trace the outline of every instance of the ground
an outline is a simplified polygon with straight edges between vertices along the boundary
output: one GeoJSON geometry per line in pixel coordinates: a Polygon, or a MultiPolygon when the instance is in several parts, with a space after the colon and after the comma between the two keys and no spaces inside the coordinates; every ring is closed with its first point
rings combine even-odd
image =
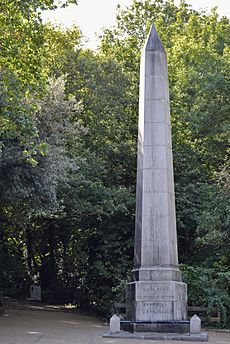
{"type": "MultiPolygon", "coordinates": [[[[41,344],[129,344],[133,343],[140,344],[162,344],[163,342],[148,340],[142,340],[102,338],[103,333],[107,332],[109,327],[95,317],[78,314],[80,313],[72,312],[56,311],[51,307],[52,311],[48,310],[49,308],[37,310],[35,305],[33,308],[21,309],[17,307],[6,309],[4,315],[0,317],[0,344],[32,344],[36,343],[41,344]]],[[[209,332],[209,344],[230,344],[230,333],[214,332],[209,332]]],[[[181,342],[174,341],[173,344],[181,344],[181,342]]]]}

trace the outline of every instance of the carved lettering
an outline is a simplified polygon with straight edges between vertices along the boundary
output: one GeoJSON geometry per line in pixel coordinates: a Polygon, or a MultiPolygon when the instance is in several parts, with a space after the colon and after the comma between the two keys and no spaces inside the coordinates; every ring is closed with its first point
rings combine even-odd
{"type": "Polygon", "coordinates": [[[174,298],[173,294],[169,285],[151,284],[139,284],[136,290],[136,301],[172,301],[175,299],[174,298]]]}
{"type": "Polygon", "coordinates": [[[141,310],[142,314],[161,314],[166,315],[173,312],[172,311],[173,307],[172,306],[172,302],[145,302],[141,303],[141,310]]]}

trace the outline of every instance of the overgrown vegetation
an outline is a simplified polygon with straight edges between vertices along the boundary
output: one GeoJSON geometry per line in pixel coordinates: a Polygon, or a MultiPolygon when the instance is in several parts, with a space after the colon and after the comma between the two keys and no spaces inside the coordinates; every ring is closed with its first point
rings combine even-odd
{"type": "Polygon", "coordinates": [[[44,8],[53,8],[54,1],[34,1],[2,1],[0,5],[1,48],[0,53],[0,146],[1,150],[0,171],[0,286],[5,293],[16,296],[25,296],[31,283],[41,283],[44,299],[54,302],[75,302],[83,308],[93,307],[102,312],[106,312],[112,300],[120,299],[132,268],[133,252],[135,204],[136,153],[138,104],[139,62],[141,49],[150,26],[154,22],[167,51],[169,72],[178,233],[180,262],[184,264],[183,270],[184,278],[189,286],[189,302],[198,306],[219,307],[222,313],[222,326],[230,324],[230,269],[229,138],[229,105],[230,83],[229,74],[230,42],[230,26],[227,17],[219,18],[214,9],[210,15],[192,10],[183,0],[178,7],[172,1],[134,0],[130,8],[118,10],[116,28],[104,30],[99,51],[95,52],[82,47],[80,30],[76,27],[65,31],[47,24],[42,24],[40,13],[44,8]]]}

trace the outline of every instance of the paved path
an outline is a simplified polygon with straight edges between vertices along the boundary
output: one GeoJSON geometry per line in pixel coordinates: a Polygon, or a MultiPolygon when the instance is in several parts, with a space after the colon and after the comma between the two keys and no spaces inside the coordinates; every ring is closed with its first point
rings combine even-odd
{"type": "MultiPolygon", "coordinates": [[[[10,309],[6,311],[4,316],[0,317],[0,344],[85,344],[151,344],[163,344],[163,341],[122,339],[102,338],[102,335],[108,328],[95,318],[74,313],[39,311],[17,310],[10,309]]],[[[221,333],[209,332],[210,339],[209,344],[230,344],[230,333],[221,333]]],[[[172,344],[182,344],[182,342],[173,341],[172,344]]]]}

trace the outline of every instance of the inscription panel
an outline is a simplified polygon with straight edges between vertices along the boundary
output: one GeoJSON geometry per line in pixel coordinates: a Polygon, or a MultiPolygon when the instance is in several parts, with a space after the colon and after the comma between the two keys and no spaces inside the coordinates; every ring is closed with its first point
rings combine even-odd
{"type": "Polygon", "coordinates": [[[136,313],[135,320],[151,321],[172,320],[186,320],[187,312],[186,308],[186,304],[182,302],[161,301],[155,301],[151,302],[136,302],[136,313]]]}
{"type": "Polygon", "coordinates": [[[130,305],[129,315],[133,319],[137,321],[150,321],[173,320],[185,320],[187,315],[186,302],[186,284],[181,282],[171,281],[138,281],[130,283],[128,290],[129,290],[129,295],[127,295],[127,300],[130,305]],[[134,303],[132,302],[134,297],[134,303]]]}
{"type": "Polygon", "coordinates": [[[136,320],[152,321],[169,320],[173,319],[173,302],[161,302],[157,301],[159,302],[137,302],[136,305],[136,320]]]}
{"type": "Polygon", "coordinates": [[[173,291],[173,286],[168,283],[158,283],[154,282],[152,283],[148,283],[144,282],[146,283],[137,283],[136,286],[136,301],[155,301],[153,300],[160,301],[172,301],[174,300],[173,291]]]}
{"type": "Polygon", "coordinates": [[[136,288],[135,297],[135,301],[170,301],[185,302],[186,304],[187,299],[186,284],[181,282],[169,281],[146,281],[140,282],[140,281],[135,283],[135,290],[136,288]]]}
{"type": "Polygon", "coordinates": [[[143,314],[144,313],[161,314],[167,314],[170,312],[172,312],[173,306],[172,308],[172,303],[167,302],[144,302],[140,305],[142,309],[143,314]]]}

